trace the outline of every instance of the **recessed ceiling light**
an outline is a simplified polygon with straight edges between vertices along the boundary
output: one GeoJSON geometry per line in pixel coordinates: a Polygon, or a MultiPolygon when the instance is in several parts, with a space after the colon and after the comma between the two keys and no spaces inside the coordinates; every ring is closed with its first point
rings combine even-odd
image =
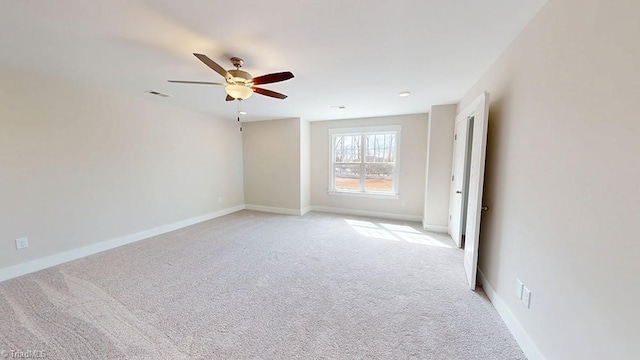
{"type": "Polygon", "coordinates": [[[399,95],[401,97],[407,97],[411,95],[411,93],[407,91],[403,92],[400,92],[399,95]]]}
{"type": "Polygon", "coordinates": [[[248,113],[245,111],[239,111],[238,114],[241,115],[245,115],[248,113]]]}

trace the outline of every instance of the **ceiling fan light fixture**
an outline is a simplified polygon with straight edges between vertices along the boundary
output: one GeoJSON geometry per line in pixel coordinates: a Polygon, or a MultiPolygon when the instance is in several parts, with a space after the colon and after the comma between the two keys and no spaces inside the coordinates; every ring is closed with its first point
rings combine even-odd
{"type": "Polygon", "coordinates": [[[244,62],[241,58],[234,57],[230,59],[236,69],[226,70],[221,66],[204,54],[194,53],[193,55],[197,57],[200,61],[220,75],[225,79],[226,84],[198,81],[191,81],[169,80],[169,82],[177,83],[192,84],[224,85],[227,95],[224,101],[243,100],[248,99],[255,92],[264,96],[280,99],[286,99],[287,95],[270,90],[254,86],[274,83],[288,80],[294,77],[292,73],[288,71],[263,75],[253,78],[251,74],[240,69],[244,62]]]}
{"type": "Polygon", "coordinates": [[[253,89],[249,87],[242,85],[241,85],[230,84],[225,87],[225,89],[228,95],[236,99],[243,100],[244,100],[250,97],[253,93],[253,89]]]}

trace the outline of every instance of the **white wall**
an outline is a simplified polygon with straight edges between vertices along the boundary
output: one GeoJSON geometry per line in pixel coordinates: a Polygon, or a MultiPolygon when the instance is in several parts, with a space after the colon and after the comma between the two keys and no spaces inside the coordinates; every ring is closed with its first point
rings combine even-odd
{"type": "Polygon", "coordinates": [[[214,119],[170,107],[155,101],[128,98],[30,73],[0,67],[0,225],[0,269],[187,219],[243,204],[241,137],[235,121],[214,119]],[[27,249],[15,250],[14,239],[28,236],[30,245],[27,249]]]}
{"type": "Polygon", "coordinates": [[[301,214],[301,122],[299,118],[243,123],[244,189],[246,208],[292,214],[301,214]]]}
{"type": "Polygon", "coordinates": [[[450,192],[453,149],[453,137],[455,125],[456,105],[438,105],[432,107],[429,116],[427,151],[426,178],[423,218],[423,225],[425,229],[433,231],[447,232],[448,227],[450,192]]]}
{"type": "Polygon", "coordinates": [[[300,207],[302,213],[306,213],[311,207],[311,128],[310,121],[301,120],[300,123],[300,190],[301,188],[300,198],[301,202],[300,207]]]}
{"type": "Polygon", "coordinates": [[[422,219],[425,184],[425,173],[427,130],[427,114],[395,116],[346,120],[316,121],[311,123],[311,201],[314,209],[345,211],[356,211],[363,213],[378,214],[418,221],[422,219]],[[402,133],[400,155],[400,168],[399,199],[384,199],[328,194],[330,149],[328,130],[335,128],[345,128],[375,126],[384,126],[387,125],[402,125],[402,133]]]}
{"type": "Polygon", "coordinates": [[[637,278],[640,273],[640,244],[637,227],[640,216],[640,122],[637,115],[640,96],[640,2],[633,0],[606,1],[602,0],[551,0],[459,104],[461,110],[485,89],[491,93],[491,99],[485,190],[485,202],[491,210],[483,214],[479,265],[500,304],[504,305],[547,359],[640,359],[640,288],[637,278]],[[531,309],[527,309],[513,294],[517,277],[532,291],[531,309]]]}

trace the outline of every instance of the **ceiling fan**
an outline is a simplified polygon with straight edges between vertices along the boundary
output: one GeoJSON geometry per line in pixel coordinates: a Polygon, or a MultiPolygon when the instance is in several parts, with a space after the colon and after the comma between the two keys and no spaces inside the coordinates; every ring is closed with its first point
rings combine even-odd
{"type": "Polygon", "coordinates": [[[290,72],[283,72],[268,74],[254,78],[247,72],[239,69],[244,63],[243,59],[236,57],[230,59],[233,65],[236,69],[227,70],[203,54],[193,53],[199,60],[225,78],[225,83],[190,81],[168,80],[169,82],[176,83],[192,84],[219,85],[224,86],[227,93],[226,101],[240,100],[244,100],[248,98],[255,92],[262,95],[280,99],[284,99],[288,96],[274,91],[258,87],[256,85],[268,84],[288,80],[295,76],[290,72]]]}

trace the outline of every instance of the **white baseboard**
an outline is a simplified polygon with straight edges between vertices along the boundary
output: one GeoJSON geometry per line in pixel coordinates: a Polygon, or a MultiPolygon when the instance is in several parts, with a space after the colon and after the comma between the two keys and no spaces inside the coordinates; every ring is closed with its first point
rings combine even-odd
{"type": "Polygon", "coordinates": [[[97,243],[74,249],[0,269],[0,282],[13,278],[45,269],[54,266],[81,258],[128,244],[172,231],[198,223],[209,220],[244,209],[243,205],[220,210],[207,214],[164,225],[150,229],[97,243]]]}
{"type": "Polygon", "coordinates": [[[245,204],[244,207],[245,209],[264,212],[287,215],[302,215],[301,210],[297,209],[274,207],[258,205],[249,204],[245,204]]]}
{"type": "Polygon", "coordinates": [[[527,333],[505,303],[495,291],[482,272],[478,268],[478,276],[483,289],[487,296],[490,300],[500,316],[503,320],[528,359],[531,360],[542,360],[546,359],[542,353],[531,339],[527,333]]]}
{"type": "Polygon", "coordinates": [[[308,207],[305,207],[301,210],[300,215],[304,215],[310,211],[312,211],[312,207],[310,206],[306,206],[308,207]]]}
{"type": "Polygon", "coordinates": [[[441,233],[448,233],[448,226],[432,225],[423,223],[423,228],[428,231],[432,232],[441,233]]]}
{"type": "Polygon", "coordinates": [[[417,216],[401,214],[388,213],[368,211],[351,209],[339,208],[328,207],[320,206],[311,206],[311,211],[349,215],[373,217],[407,221],[418,222],[422,220],[422,216],[417,216]]]}

